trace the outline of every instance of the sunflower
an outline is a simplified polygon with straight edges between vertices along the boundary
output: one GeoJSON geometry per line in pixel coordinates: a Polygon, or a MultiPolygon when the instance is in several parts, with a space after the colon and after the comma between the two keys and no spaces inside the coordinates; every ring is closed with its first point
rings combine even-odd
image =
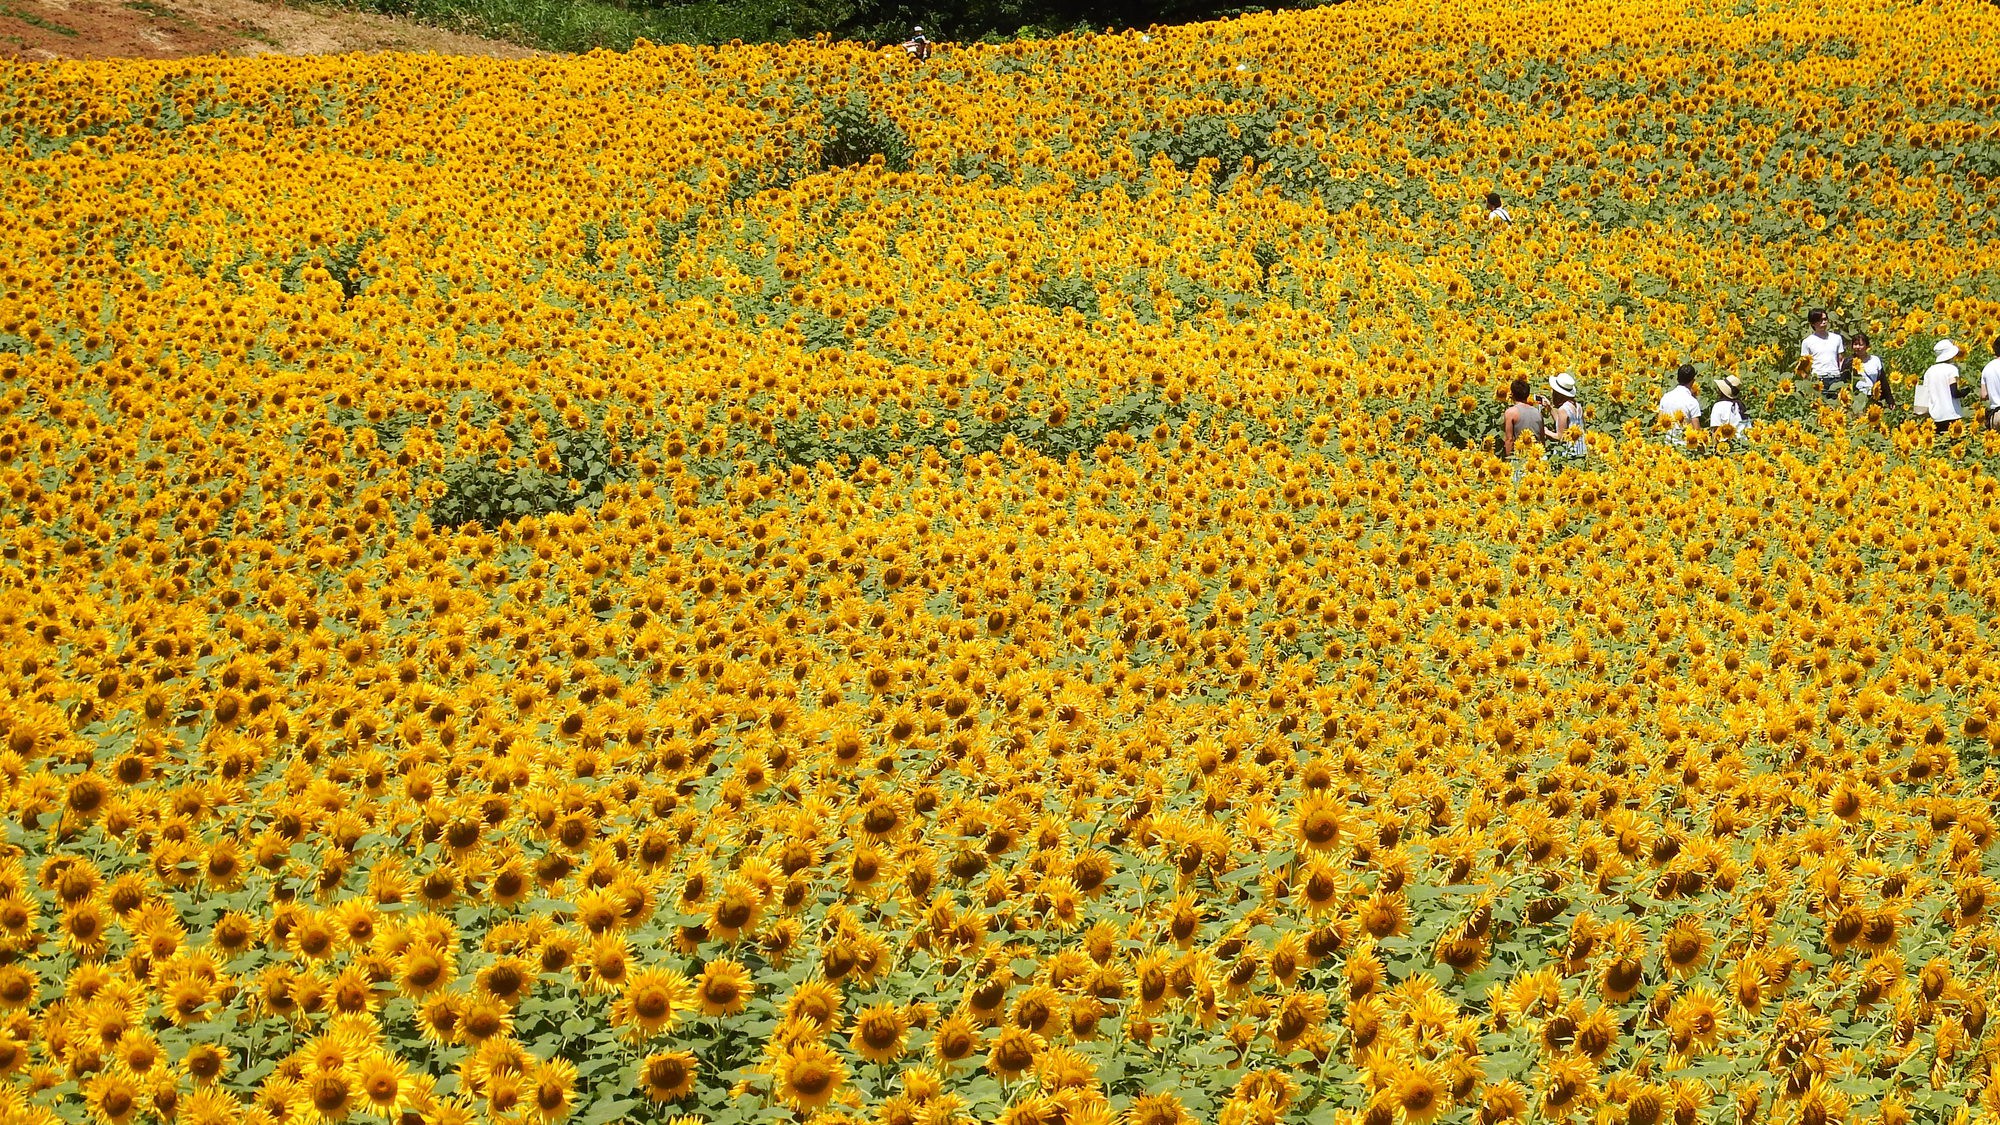
{"type": "Polygon", "coordinates": [[[667,1103],[680,1100],[692,1092],[697,1074],[697,1060],[691,1052],[677,1051],[650,1055],[645,1059],[641,1069],[642,1086],[647,1097],[652,1102],[667,1103]]]}
{"type": "Polygon", "coordinates": [[[1362,927],[1369,935],[1378,939],[1401,935],[1408,930],[1407,904],[1402,892],[1388,893],[1377,891],[1360,911],[1359,920],[1362,927]]]}
{"type": "Polygon", "coordinates": [[[755,991],[748,972],[739,961],[719,959],[706,963],[695,983],[695,998],[703,1014],[712,1017],[735,1014],[742,1011],[755,991]]]}
{"type": "Polygon", "coordinates": [[[1126,1125],[1187,1125],[1194,1120],[1178,1097],[1169,1091],[1139,1096],[1133,1101],[1126,1111],[1125,1118],[1126,1125]]]}
{"type": "Polygon", "coordinates": [[[354,1068],[356,1083],[370,1111],[393,1122],[400,1114],[409,1090],[409,1076],[400,1061],[380,1052],[369,1052],[358,1060],[354,1068]]]}
{"type": "Polygon", "coordinates": [[[84,901],[72,907],[62,915],[60,925],[63,947],[81,957],[94,958],[102,955],[106,947],[108,924],[106,913],[95,901],[84,901]]]}
{"type": "Polygon", "coordinates": [[[575,1107],[575,1087],[577,1072],[574,1064],[564,1059],[556,1058],[538,1062],[529,1076],[528,1108],[530,1120],[546,1124],[562,1120],[569,1116],[575,1107]]]}
{"type": "Polygon", "coordinates": [[[318,912],[305,914],[286,936],[285,945],[290,952],[314,961],[319,961],[330,957],[337,951],[344,937],[344,932],[332,919],[318,912]]]}
{"type": "Polygon", "coordinates": [[[1528,1116],[1531,1095],[1520,1083],[1511,1078],[1487,1086],[1480,1108],[1475,1117],[1476,1125],[1499,1125],[1503,1122],[1521,1121],[1528,1116]]]}
{"type": "Polygon", "coordinates": [[[1297,1047],[1304,1038],[1318,1029],[1327,1017],[1328,1005],[1325,995],[1315,992],[1295,992],[1285,996],[1272,1016],[1269,1031],[1273,1045],[1281,1054],[1297,1047]]]}
{"type": "Polygon", "coordinates": [[[174,1119],[186,1125],[241,1125],[243,1118],[243,1106],[233,1094],[217,1088],[205,1087],[196,1090],[180,1103],[174,1119]]]}
{"type": "Polygon", "coordinates": [[[182,1058],[180,1066],[198,1086],[211,1086],[224,1075],[227,1069],[228,1053],[213,1043],[197,1043],[189,1048],[182,1058]]]}
{"type": "Polygon", "coordinates": [[[1337,847],[1344,829],[1343,808],[1340,802],[1328,793],[1312,792],[1299,802],[1293,816],[1294,830],[1299,843],[1310,851],[1315,853],[1331,851],[1337,847]]]}
{"type": "Polygon", "coordinates": [[[1399,1120],[1406,1125],[1428,1125],[1450,1106],[1450,1093],[1443,1076],[1429,1063],[1406,1066],[1391,1087],[1399,1120]]]}
{"type": "Polygon", "coordinates": [[[343,1121],[356,1107],[357,1101],[353,1081],[345,1072],[320,1072],[310,1077],[306,1085],[306,1092],[313,1111],[324,1121],[343,1121]]]}
{"type": "Polygon", "coordinates": [[[1676,998],[1669,1010],[1665,1021],[1671,1033],[1670,1040],[1676,1052],[1685,1054],[1693,1048],[1712,1049],[1721,1032],[1722,1008],[1720,998],[1704,985],[1697,985],[1676,998]]]}
{"type": "MultiPolygon", "coordinates": [[[[576,962],[578,971],[585,976],[586,987],[593,992],[608,993],[622,989],[631,971],[631,953],[625,938],[620,934],[614,932],[599,935],[591,940],[576,962]]],[[[546,968],[551,945],[545,945],[543,963],[546,968]]]]}
{"type": "Polygon", "coordinates": [[[838,987],[822,979],[810,978],[799,983],[787,997],[781,1009],[782,1017],[789,1021],[806,1021],[823,1030],[833,1028],[843,1003],[843,995],[838,987]]]}
{"type": "Polygon", "coordinates": [[[1625,1118],[1627,1125],[1659,1125],[1667,1102],[1667,1092],[1652,1084],[1645,1084],[1630,1092],[1625,1103],[1625,1118]]]}
{"type": "Polygon", "coordinates": [[[437,993],[426,998],[417,1006],[416,1023],[420,1034],[426,1041],[441,1045],[457,1042],[466,1006],[466,998],[450,993],[437,993]]]}
{"type": "Polygon", "coordinates": [[[1600,1006],[1591,1010],[1575,1023],[1574,1045],[1578,1051],[1595,1060],[1600,1060],[1617,1044],[1621,1029],[1615,1013],[1610,1007],[1600,1006]]]}
{"type": "Polygon", "coordinates": [[[143,1093],[137,1082],[128,1074],[114,1067],[90,1076],[84,1087],[85,1103],[94,1119],[107,1125],[124,1125],[142,1110],[143,1093]]]}
{"type": "Polygon", "coordinates": [[[1600,974],[1599,981],[1600,991],[1607,1002],[1617,1004],[1626,1002],[1636,994],[1644,979],[1643,965],[1637,958],[1629,956],[1618,956],[1607,960],[1600,974]]]}
{"type": "Polygon", "coordinates": [[[496,959],[477,973],[475,979],[477,995],[495,1000],[512,1008],[518,1008],[532,993],[536,977],[533,966],[520,956],[507,955],[496,959]]]}
{"type": "Polygon", "coordinates": [[[857,1013],[849,1030],[849,1046],[864,1059],[879,1064],[886,1064],[897,1060],[905,1053],[908,1030],[908,1019],[902,1007],[893,1003],[885,1002],[868,1007],[857,1013]]]}
{"type": "Polygon", "coordinates": [[[942,1021],[932,1036],[929,1049],[933,1059],[943,1067],[965,1060],[981,1047],[981,1037],[976,1025],[964,1016],[955,1014],[942,1021]]]}
{"type": "Polygon", "coordinates": [[[719,940],[734,941],[747,931],[754,931],[764,903],[764,895],[743,879],[732,879],[726,883],[711,909],[707,923],[710,933],[719,940]]]}
{"type": "Polygon", "coordinates": [[[778,1062],[774,1070],[777,1098],[785,1104],[802,1111],[816,1110],[828,1104],[840,1090],[846,1079],[846,1068],[834,1052],[820,1042],[805,1042],[792,1046],[778,1062]]]}
{"type": "Polygon", "coordinates": [[[631,974],[622,993],[612,1006],[610,1015],[613,1025],[624,1027],[633,1039],[646,1039],[673,1026],[693,1001],[694,990],[685,976],[673,970],[647,968],[631,974]]]}
{"type": "Polygon", "coordinates": [[[1662,940],[1662,964],[1669,972],[1679,976],[1687,976],[1698,970],[1708,957],[1711,939],[1706,927],[1699,917],[1684,916],[1674,922],[1662,940]]]}
{"type": "Polygon", "coordinates": [[[515,1016],[508,1007],[489,997],[473,996],[463,1001],[456,1018],[456,1039],[461,1042],[478,1043],[508,1035],[512,1030],[515,1016]]]}
{"type": "Polygon", "coordinates": [[[1019,1027],[1007,1026],[1000,1030],[990,1046],[986,1069],[1003,1082],[1014,1080],[1033,1066],[1044,1045],[1042,1037],[1019,1027]]]}

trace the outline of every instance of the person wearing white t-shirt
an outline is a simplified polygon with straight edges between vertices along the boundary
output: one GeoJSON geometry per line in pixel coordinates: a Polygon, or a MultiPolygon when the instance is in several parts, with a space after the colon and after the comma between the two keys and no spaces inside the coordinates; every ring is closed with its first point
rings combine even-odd
{"type": "Polygon", "coordinates": [[[1840,381],[1846,343],[1840,335],[1829,331],[1827,313],[1822,309],[1811,309],[1808,314],[1809,332],[1802,341],[1800,355],[1810,360],[1811,374],[1819,381],[1823,394],[1831,395],[1840,381]]]}
{"type": "Polygon", "coordinates": [[[1948,339],[1940,339],[1934,345],[1935,363],[1926,370],[1913,397],[1912,409],[1932,418],[1940,434],[1963,417],[1958,405],[1959,391],[1956,384],[1960,374],[1958,365],[1952,361],[1962,354],[1957,345],[1948,339]]]}
{"type": "Polygon", "coordinates": [[[1511,216],[1504,206],[1498,192],[1488,192],[1484,201],[1489,221],[1501,223],[1511,223],[1511,216]]]}
{"type": "Polygon", "coordinates": [[[2000,337],[1993,341],[1995,357],[1986,364],[1982,370],[1980,389],[1985,418],[1985,424],[1988,429],[2000,429],[2000,337]]]}
{"type": "Polygon", "coordinates": [[[1726,425],[1732,427],[1732,432],[1741,436],[1746,430],[1746,424],[1741,411],[1739,396],[1740,392],[1740,379],[1732,375],[1714,381],[1713,386],[1718,397],[1712,406],[1709,414],[1708,423],[1710,429],[1717,430],[1726,425]]]}
{"type": "Polygon", "coordinates": [[[1856,332],[1850,343],[1849,365],[1854,380],[1855,406],[1857,410],[1865,410],[1871,401],[1876,401],[1886,408],[1893,405],[1886,364],[1881,356],[1873,354],[1871,340],[1865,332],[1856,332]]]}
{"type": "Polygon", "coordinates": [[[1700,428],[1701,412],[1699,400],[1694,390],[1696,371],[1692,364],[1682,364],[1676,373],[1677,385],[1663,394],[1655,413],[1669,421],[1667,440],[1675,444],[1684,444],[1686,428],[1700,428]]]}

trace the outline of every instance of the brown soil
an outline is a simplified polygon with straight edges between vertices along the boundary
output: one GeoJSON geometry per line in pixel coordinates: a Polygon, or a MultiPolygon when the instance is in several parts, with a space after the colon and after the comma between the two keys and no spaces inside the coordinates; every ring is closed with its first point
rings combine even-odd
{"type": "Polygon", "coordinates": [[[373,14],[300,7],[264,0],[0,0],[0,59],[39,61],[61,58],[172,58],[211,54],[311,54],[387,50],[523,59],[538,53],[522,47],[373,14]]]}

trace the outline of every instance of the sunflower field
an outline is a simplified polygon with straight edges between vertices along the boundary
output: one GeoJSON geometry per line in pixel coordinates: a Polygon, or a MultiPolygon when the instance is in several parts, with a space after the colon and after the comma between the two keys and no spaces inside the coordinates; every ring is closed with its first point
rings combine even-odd
{"type": "Polygon", "coordinates": [[[410,55],[0,65],[0,1125],[581,1125],[781,1122],[1022,1125],[1977,1122],[2000,1119],[2000,826],[1999,439],[1821,396],[1791,375],[1806,306],[1873,333],[1906,388],[1940,335],[1960,340],[1975,373],[2000,327],[2000,13],[1984,2],[1365,1],[1172,29],[940,51],[928,64],[832,41],[495,62],[410,55]],[[1566,369],[1583,385],[1589,452],[1491,453],[1500,387],[1566,369]],[[1669,369],[1740,374],[1754,430],[1663,443],[1650,414],[1669,369]]]}

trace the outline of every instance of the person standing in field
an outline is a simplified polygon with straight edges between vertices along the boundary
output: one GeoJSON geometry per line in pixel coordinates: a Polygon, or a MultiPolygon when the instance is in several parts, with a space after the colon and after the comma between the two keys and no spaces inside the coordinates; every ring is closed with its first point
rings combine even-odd
{"type": "Polygon", "coordinates": [[[1676,370],[1676,385],[1663,394],[1655,413],[1669,422],[1668,440],[1675,444],[1684,444],[1686,429],[1700,427],[1701,409],[1698,397],[1694,389],[1696,381],[1696,370],[1692,364],[1683,364],[1676,370]]]}
{"type": "Polygon", "coordinates": [[[1810,361],[1811,374],[1818,379],[1823,395],[1831,396],[1839,383],[1845,355],[1845,342],[1840,335],[1829,331],[1828,315],[1822,308],[1809,310],[1807,318],[1810,331],[1803,339],[1800,354],[1810,361]]]}
{"type": "Polygon", "coordinates": [[[1561,372],[1550,379],[1549,386],[1553,397],[1545,437],[1552,443],[1564,440],[1565,436],[1574,431],[1576,435],[1570,445],[1570,452],[1579,457],[1586,455],[1587,445],[1583,432],[1584,417],[1582,408],[1577,399],[1577,386],[1573,376],[1567,372],[1561,372]]]}
{"type": "Polygon", "coordinates": [[[1510,457],[1514,455],[1518,439],[1523,436],[1532,435],[1538,438],[1544,433],[1544,417],[1540,406],[1529,399],[1529,385],[1525,379],[1515,378],[1510,385],[1511,404],[1503,416],[1502,430],[1506,455],[1510,457]]]}
{"type": "Polygon", "coordinates": [[[1872,342],[1866,332],[1856,332],[1850,342],[1851,350],[1848,361],[1852,376],[1857,410],[1865,410],[1870,401],[1879,402],[1885,409],[1893,405],[1888,369],[1885,360],[1872,352],[1872,342]]]}
{"type": "Polygon", "coordinates": [[[1726,425],[1732,427],[1731,432],[1740,435],[1745,433],[1747,427],[1740,405],[1740,380],[1737,376],[1731,375],[1714,381],[1713,386],[1717,397],[1710,410],[1708,422],[1709,428],[1717,430],[1726,425]]]}
{"type": "Polygon", "coordinates": [[[1982,369],[1980,389],[1982,412],[1986,429],[2000,429],[2000,336],[1993,340],[1994,357],[1982,369]]]}
{"type": "Polygon", "coordinates": [[[1960,370],[1955,361],[1962,352],[1950,339],[1939,339],[1934,345],[1935,362],[1925,372],[1912,399],[1912,410],[1927,415],[1934,421],[1937,432],[1943,433],[1963,417],[1958,402],[1962,392],[1958,385],[1960,370]]]}
{"type": "Polygon", "coordinates": [[[1511,223],[1511,216],[1504,206],[1500,195],[1496,192],[1488,192],[1485,198],[1485,206],[1488,220],[1493,222],[1506,223],[1511,223]]]}

